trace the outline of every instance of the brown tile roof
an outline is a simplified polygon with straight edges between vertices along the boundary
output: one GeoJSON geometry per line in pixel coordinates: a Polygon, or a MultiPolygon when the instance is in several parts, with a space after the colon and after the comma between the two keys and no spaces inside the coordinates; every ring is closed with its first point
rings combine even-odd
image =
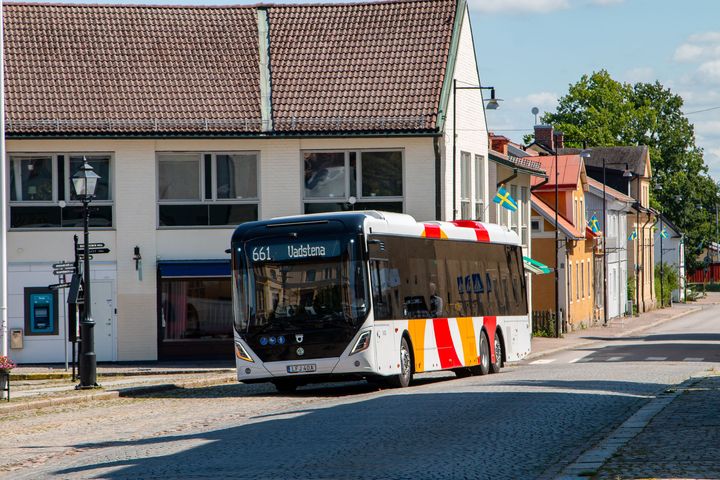
{"type": "Polygon", "coordinates": [[[218,131],[257,131],[260,114],[259,105],[258,40],[255,10],[248,8],[199,8],[127,6],[21,4],[5,4],[6,101],[9,133],[50,131],[89,132],[218,131]]]}
{"type": "Polygon", "coordinates": [[[361,4],[272,7],[269,11],[273,115],[276,129],[281,131],[300,130],[429,130],[435,128],[453,26],[456,5],[454,0],[424,0],[361,4]]]}
{"type": "Polygon", "coordinates": [[[257,10],[267,9],[270,27],[270,64],[274,128],[276,132],[435,131],[440,98],[454,22],[456,0],[406,0],[366,4],[220,7],[186,7],[20,4],[5,3],[6,114],[8,135],[59,134],[253,134],[261,132],[260,84],[257,10]]]}

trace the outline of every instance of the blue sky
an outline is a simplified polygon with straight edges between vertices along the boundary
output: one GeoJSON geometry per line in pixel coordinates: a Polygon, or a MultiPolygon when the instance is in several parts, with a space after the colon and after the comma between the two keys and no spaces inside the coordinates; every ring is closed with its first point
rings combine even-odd
{"type": "MultiPolygon", "coordinates": [[[[500,109],[488,112],[489,129],[520,142],[525,133],[531,133],[534,119],[530,109],[535,106],[542,112],[554,109],[558,97],[566,93],[569,84],[577,82],[581,75],[605,68],[615,79],[629,82],[658,80],[685,99],[685,112],[696,127],[697,144],[705,150],[705,159],[715,180],[720,182],[720,108],[698,113],[690,113],[720,106],[720,0],[468,0],[482,84],[496,86],[497,96],[504,99],[500,109]]],[[[58,3],[143,3],[183,5],[255,4],[255,1],[192,0],[67,1],[58,3]]],[[[321,3],[317,0],[278,0],[271,3],[321,3]]],[[[342,0],[333,3],[347,3],[342,0]]]]}

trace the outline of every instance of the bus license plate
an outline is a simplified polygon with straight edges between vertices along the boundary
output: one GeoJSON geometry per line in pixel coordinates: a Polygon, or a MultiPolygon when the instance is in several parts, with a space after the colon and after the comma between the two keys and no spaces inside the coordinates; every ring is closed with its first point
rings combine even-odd
{"type": "Polygon", "coordinates": [[[287,373],[301,373],[316,372],[316,364],[302,364],[300,365],[291,365],[287,366],[287,373]]]}

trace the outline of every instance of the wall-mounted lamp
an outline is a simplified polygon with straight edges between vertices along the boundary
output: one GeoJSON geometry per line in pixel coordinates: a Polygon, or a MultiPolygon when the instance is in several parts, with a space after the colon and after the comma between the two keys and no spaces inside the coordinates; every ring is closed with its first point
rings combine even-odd
{"type": "Polygon", "coordinates": [[[138,280],[142,281],[142,257],[140,251],[140,247],[135,245],[134,250],[134,254],[133,259],[135,262],[135,266],[136,270],[138,273],[138,280]]]}

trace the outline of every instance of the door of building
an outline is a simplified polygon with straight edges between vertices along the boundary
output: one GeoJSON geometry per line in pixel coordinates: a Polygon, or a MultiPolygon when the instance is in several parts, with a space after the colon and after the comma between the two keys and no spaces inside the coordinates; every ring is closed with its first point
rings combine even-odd
{"type": "Polygon", "coordinates": [[[111,282],[93,281],[91,286],[92,306],[92,315],[95,322],[94,333],[96,360],[99,362],[115,361],[114,320],[114,305],[111,282]]]}
{"type": "Polygon", "coordinates": [[[617,264],[613,264],[609,266],[608,289],[608,299],[609,305],[608,314],[608,318],[614,318],[618,316],[620,312],[619,309],[619,293],[617,264]]]}

